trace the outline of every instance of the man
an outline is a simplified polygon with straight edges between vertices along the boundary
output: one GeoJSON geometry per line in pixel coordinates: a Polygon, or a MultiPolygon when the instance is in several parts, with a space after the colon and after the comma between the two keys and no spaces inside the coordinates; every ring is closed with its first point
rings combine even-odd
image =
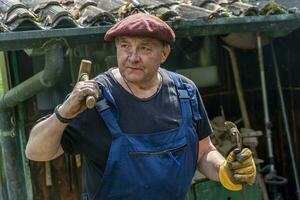
{"type": "Polygon", "coordinates": [[[160,64],[164,63],[171,51],[169,43],[175,41],[175,35],[173,31],[166,23],[154,16],[148,14],[138,13],[125,18],[113,26],[106,34],[104,40],[109,41],[115,41],[117,55],[118,67],[111,69],[92,80],[77,83],[70,95],[61,105],[57,106],[54,113],[48,118],[40,122],[32,129],[26,149],[26,154],[29,159],[39,161],[53,160],[64,152],[72,154],[81,153],[84,157],[83,181],[84,187],[83,199],[130,199],[137,200],[170,199],[179,200],[184,199],[197,166],[204,175],[213,180],[220,181],[227,188],[231,190],[241,190],[241,184],[253,183],[255,179],[255,168],[250,149],[243,149],[241,153],[242,161],[236,161],[235,153],[231,152],[226,160],[220,155],[210,140],[209,136],[212,131],[200,96],[195,85],[189,79],[161,68],[160,64]],[[96,109],[86,109],[85,98],[89,95],[93,95],[98,99],[96,109]]]}

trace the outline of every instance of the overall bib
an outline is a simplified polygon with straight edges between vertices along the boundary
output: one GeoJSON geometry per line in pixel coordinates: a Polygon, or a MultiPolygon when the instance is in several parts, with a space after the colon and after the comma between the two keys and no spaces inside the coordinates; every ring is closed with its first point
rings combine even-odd
{"type": "Polygon", "coordinates": [[[193,120],[200,120],[201,117],[199,113],[196,92],[190,84],[183,83],[181,79],[175,73],[169,72],[170,76],[175,83],[180,104],[182,119],[182,123],[179,128],[161,132],[142,134],[144,133],[137,134],[127,133],[123,132],[118,124],[118,114],[113,97],[107,89],[102,86],[103,99],[97,102],[97,109],[99,114],[105,122],[112,135],[112,142],[105,170],[100,188],[94,197],[89,197],[85,199],[106,200],[183,200],[189,188],[193,176],[196,169],[198,153],[198,137],[193,124],[193,120]]]}

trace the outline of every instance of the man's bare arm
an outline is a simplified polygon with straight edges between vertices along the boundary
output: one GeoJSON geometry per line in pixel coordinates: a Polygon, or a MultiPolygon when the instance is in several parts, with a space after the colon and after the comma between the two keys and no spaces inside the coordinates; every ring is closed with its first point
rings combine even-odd
{"type": "Polygon", "coordinates": [[[199,141],[199,149],[198,164],[198,168],[200,171],[202,173],[207,177],[212,180],[219,181],[219,170],[220,166],[225,160],[223,156],[218,152],[216,148],[212,143],[209,136],[199,141]]]}
{"type": "Polygon", "coordinates": [[[38,161],[46,161],[54,159],[64,153],[60,144],[63,131],[67,125],[62,123],[58,120],[53,113],[50,117],[42,121],[32,128],[30,135],[26,148],[25,153],[27,158],[31,160],[38,161]]]}
{"type": "MultiPolygon", "coordinates": [[[[46,161],[54,159],[64,153],[60,143],[64,130],[68,124],[60,122],[54,113],[50,117],[42,121],[35,125],[31,131],[25,152],[27,158],[32,160],[39,161],[46,161]]],[[[58,113],[63,117],[68,119],[73,118],[86,109],[85,100],[85,96],[91,95],[97,97],[99,96],[99,92],[95,81],[91,80],[82,82],[78,82],[70,95],[62,105],[58,109],[58,113]]]]}

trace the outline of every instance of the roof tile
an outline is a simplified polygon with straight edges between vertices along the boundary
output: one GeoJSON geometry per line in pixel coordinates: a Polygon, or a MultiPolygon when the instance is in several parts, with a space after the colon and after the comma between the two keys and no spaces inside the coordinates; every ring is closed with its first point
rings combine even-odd
{"type": "MultiPolygon", "coordinates": [[[[282,8],[275,10],[263,8],[270,0],[247,0],[253,5],[240,2],[228,2],[228,0],[134,0],[130,1],[126,0],[0,0],[0,31],[15,31],[58,28],[79,27],[100,26],[114,24],[120,17],[120,8],[126,8],[125,11],[131,12],[135,12],[135,9],[140,9],[155,15],[164,20],[191,19],[208,18],[237,16],[258,15],[264,14],[268,15],[273,14],[282,14],[281,9],[285,12],[288,12],[282,8]],[[129,2],[133,3],[129,7],[129,2]]],[[[296,5],[294,0],[284,0],[293,3],[287,4],[285,1],[285,5],[296,5]]],[[[275,0],[277,1],[282,2],[282,0],[275,0]]]]}
{"type": "Polygon", "coordinates": [[[23,28],[19,30],[24,30],[39,29],[38,25],[35,22],[35,14],[30,11],[29,11],[23,3],[17,0],[1,0],[0,3],[0,21],[1,23],[6,25],[6,28],[2,28],[2,32],[4,30],[15,30],[19,28],[17,27],[23,26],[23,28]]]}
{"type": "Polygon", "coordinates": [[[105,25],[113,24],[115,23],[115,19],[113,15],[108,12],[103,10],[104,9],[99,8],[95,5],[89,4],[89,5],[81,7],[79,10],[80,16],[78,19],[78,21],[81,25],[86,26],[105,25]]]}
{"type": "Polygon", "coordinates": [[[97,7],[98,7],[104,10],[113,14],[115,13],[116,14],[119,8],[127,3],[125,2],[127,1],[119,0],[98,0],[97,7]]]}
{"type": "Polygon", "coordinates": [[[178,4],[180,5],[176,6],[175,11],[178,12],[180,17],[184,19],[193,19],[204,18],[208,18],[214,13],[211,11],[206,9],[191,5],[187,4],[178,4]]]}

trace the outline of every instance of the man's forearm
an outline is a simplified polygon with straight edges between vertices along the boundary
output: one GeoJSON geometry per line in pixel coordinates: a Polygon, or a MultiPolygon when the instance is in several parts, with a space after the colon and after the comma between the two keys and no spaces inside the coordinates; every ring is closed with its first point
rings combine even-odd
{"type": "Polygon", "coordinates": [[[223,156],[214,148],[216,147],[212,147],[212,148],[203,153],[203,154],[201,157],[201,158],[198,163],[198,167],[201,173],[202,173],[207,177],[212,180],[219,181],[219,168],[220,166],[224,161],[225,160],[223,156]]]}
{"type": "Polygon", "coordinates": [[[26,152],[26,157],[31,160],[40,161],[44,161],[51,160],[55,158],[63,153],[60,143],[63,132],[63,131],[67,125],[62,123],[58,120],[54,114],[53,113],[50,117],[43,121],[42,121],[32,128],[29,139],[27,144],[25,154],[26,152]]]}

